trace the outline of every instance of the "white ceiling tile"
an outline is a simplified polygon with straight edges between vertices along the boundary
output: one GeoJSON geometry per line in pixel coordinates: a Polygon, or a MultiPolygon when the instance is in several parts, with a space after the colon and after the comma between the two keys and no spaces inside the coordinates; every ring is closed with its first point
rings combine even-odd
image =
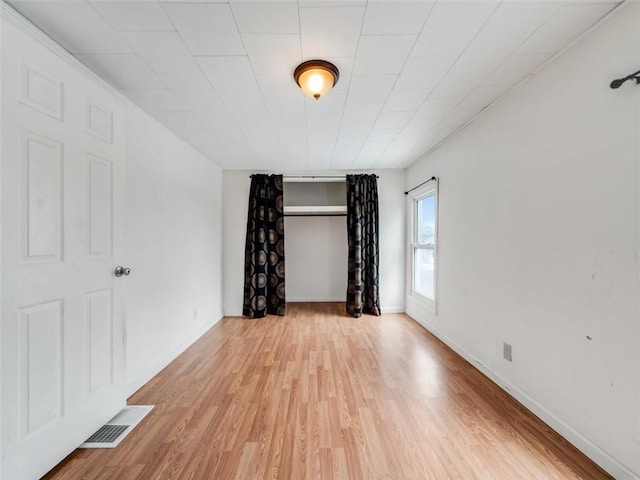
{"type": "Polygon", "coordinates": [[[450,98],[436,99],[428,98],[417,111],[411,121],[418,119],[435,119],[440,120],[452,110],[459,101],[459,100],[450,98]]]}
{"type": "Polygon", "coordinates": [[[452,101],[454,105],[456,104],[468,95],[475,87],[480,82],[483,77],[479,76],[477,82],[470,82],[468,77],[452,74],[448,74],[445,78],[431,93],[428,98],[430,100],[439,100],[443,99],[448,101],[452,101]]]}
{"type": "Polygon", "coordinates": [[[356,56],[354,68],[354,74],[399,74],[407,58],[415,40],[415,35],[368,35],[361,37],[356,56]]]}
{"type": "MultiPolygon", "coordinates": [[[[355,159],[355,157],[351,159],[345,156],[339,157],[334,154],[334,156],[331,161],[329,168],[335,170],[346,170],[350,169],[355,159]]],[[[318,170],[315,168],[314,166],[314,170],[318,170]]]]}
{"type": "Polygon", "coordinates": [[[213,123],[220,123],[224,122],[237,129],[240,128],[236,125],[235,121],[224,104],[220,103],[218,108],[213,109],[209,108],[205,109],[201,108],[192,108],[196,106],[201,107],[202,103],[200,102],[185,102],[185,104],[202,123],[206,125],[209,125],[213,123]]]}
{"type": "Polygon", "coordinates": [[[280,72],[277,74],[257,74],[255,77],[259,88],[265,97],[267,96],[278,97],[291,97],[300,98],[301,91],[295,82],[292,75],[287,72],[280,72]]]}
{"type": "Polygon", "coordinates": [[[243,34],[242,37],[248,56],[254,72],[261,75],[266,74],[272,75],[285,74],[293,75],[294,70],[301,62],[300,36],[296,34],[243,34]]]}
{"type": "Polygon", "coordinates": [[[256,110],[264,110],[265,108],[264,101],[260,92],[257,88],[249,88],[244,90],[235,89],[225,90],[219,90],[220,94],[225,104],[231,109],[231,107],[235,107],[239,110],[247,109],[256,110]]]}
{"type": "Polygon", "coordinates": [[[479,108],[456,108],[439,124],[433,132],[436,137],[440,136],[440,140],[449,135],[469,121],[479,112],[479,108]]]}
{"type": "Polygon", "coordinates": [[[290,120],[305,123],[305,104],[304,99],[298,96],[289,96],[285,97],[273,96],[265,96],[263,93],[263,96],[267,110],[272,121],[281,122],[286,122],[290,120]]]}
{"type": "Polygon", "coordinates": [[[525,54],[547,53],[551,54],[557,52],[613,9],[616,5],[610,4],[570,4],[562,7],[555,14],[522,45],[518,52],[525,54]]]}
{"type": "Polygon", "coordinates": [[[336,143],[333,154],[331,165],[334,168],[348,168],[354,161],[360,151],[366,140],[365,136],[360,137],[339,137],[336,143]]]}
{"type": "Polygon", "coordinates": [[[505,93],[510,87],[505,85],[497,86],[490,86],[478,86],[466,97],[463,100],[456,108],[482,108],[487,106],[505,93]]]}
{"type": "Polygon", "coordinates": [[[499,3],[498,1],[488,1],[437,2],[428,18],[422,31],[417,40],[411,55],[415,56],[438,57],[450,62],[455,60],[474,37],[494,11],[499,3]]]}
{"type": "Polygon", "coordinates": [[[307,127],[309,131],[318,130],[330,131],[337,135],[341,122],[340,114],[332,113],[315,113],[311,115],[307,115],[307,127]]]}
{"type": "Polygon", "coordinates": [[[306,168],[309,170],[325,170],[330,168],[332,160],[332,152],[319,152],[312,150],[309,151],[307,166],[306,168]]]}
{"type": "Polygon", "coordinates": [[[343,122],[340,127],[340,135],[346,137],[357,137],[364,136],[368,135],[371,130],[373,126],[373,122],[343,122]]]}
{"type": "Polygon", "coordinates": [[[388,144],[396,138],[399,134],[401,130],[400,128],[379,128],[375,125],[374,128],[370,131],[368,139],[368,143],[371,142],[386,143],[388,144]]]}
{"type": "Polygon", "coordinates": [[[233,119],[229,120],[230,119],[220,120],[220,119],[216,112],[195,112],[194,116],[200,120],[210,133],[210,134],[219,139],[232,139],[236,141],[242,141],[244,137],[244,134],[237,123],[233,119]]]}
{"type": "Polygon", "coordinates": [[[241,55],[245,53],[241,38],[229,6],[225,4],[186,4],[165,4],[164,7],[182,37],[194,55],[241,55]]]}
{"type": "MultiPolygon", "coordinates": [[[[338,68],[339,72],[339,77],[338,81],[334,87],[334,90],[346,90],[349,88],[353,69],[354,58],[342,58],[326,57],[324,59],[334,64],[338,68]]],[[[311,58],[304,58],[303,56],[303,61],[309,60],[311,58]]]]}
{"type": "Polygon", "coordinates": [[[437,85],[447,73],[453,63],[440,57],[410,57],[406,62],[398,79],[397,88],[406,89],[430,89],[437,85]]]}
{"type": "Polygon", "coordinates": [[[451,70],[459,75],[468,75],[485,76],[496,68],[511,54],[559,8],[559,2],[507,2],[501,4],[459,59],[451,70]]]}
{"type": "Polygon", "coordinates": [[[395,1],[393,2],[370,2],[367,6],[362,33],[363,35],[376,34],[416,34],[420,32],[433,6],[434,2],[430,1],[395,1]]]}
{"type": "Polygon", "coordinates": [[[387,99],[397,78],[397,75],[353,75],[347,99],[347,103],[358,103],[379,102],[384,103],[387,99]]]}
{"type": "Polygon", "coordinates": [[[198,63],[216,90],[225,90],[238,89],[243,90],[257,88],[256,80],[247,56],[212,56],[210,57],[197,57],[198,63]]]}
{"type": "Polygon", "coordinates": [[[338,137],[333,153],[333,164],[337,163],[342,164],[346,163],[351,164],[358,154],[367,139],[366,134],[359,137],[338,137]]]}
{"type": "Polygon", "coordinates": [[[284,149],[290,145],[292,150],[300,150],[304,149],[306,156],[307,145],[308,147],[308,142],[306,133],[302,134],[298,132],[281,132],[277,131],[278,136],[278,140],[281,148],[284,149]]]}
{"type": "Polygon", "coordinates": [[[307,125],[305,117],[300,121],[295,118],[289,118],[282,120],[272,120],[272,124],[274,128],[277,132],[281,134],[294,135],[303,135],[306,139],[307,133],[307,125]]]}
{"type": "Polygon", "coordinates": [[[90,3],[110,25],[117,30],[130,31],[138,31],[175,30],[175,29],[162,7],[156,1],[95,1],[90,3]]]}
{"type": "Polygon", "coordinates": [[[216,99],[203,100],[191,101],[184,101],[184,103],[190,111],[195,112],[216,112],[217,116],[221,118],[231,118],[230,113],[220,98],[216,99]]]}
{"type": "Polygon", "coordinates": [[[307,120],[304,116],[300,118],[300,117],[291,116],[286,118],[280,118],[272,121],[274,129],[280,136],[300,135],[304,135],[306,137],[308,131],[307,120]]]}
{"type": "Polygon", "coordinates": [[[126,89],[121,92],[144,110],[148,112],[169,111],[187,111],[187,107],[183,104],[171,90],[167,89],[126,89]]]}
{"type": "Polygon", "coordinates": [[[288,139],[285,141],[281,141],[279,138],[279,149],[284,161],[288,163],[302,159],[307,159],[309,151],[305,136],[304,143],[295,143],[288,139]]]}
{"type": "Polygon", "coordinates": [[[532,72],[615,5],[615,0],[480,0],[396,0],[331,0],[225,1],[175,0],[159,3],[155,0],[99,0],[93,1],[10,1],[33,22],[77,56],[185,140],[222,167],[288,171],[330,168],[404,167],[475,117],[486,106],[532,72]],[[307,99],[293,81],[292,72],[301,61],[320,57],[337,65],[341,76],[333,91],[319,102],[307,99]]]}
{"type": "Polygon", "coordinates": [[[247,126],[248,129],[253,129],[255,125],[269,124],[269,119],[265,104],[257,87],[253,87],[255,88],[242,90],[238,89],[218,90],[225,104],[235,119],[240,123],[241,127],[247,126]]]}
{"type": "Polygon", "coordinates": [[[164,86],[159,78],[142,60],[137,54],[109,54],[105,55],[78,55],[79,59],[106,80],[117,88],[128,88],[132,89],[141,88],[160,88],[164,86]]]}
{"type": "Polygon", "coordinates": [[[262,129],[254,129],[246,132],[245,136],[254,147],[263,154],[267,151],[269,155],[279,156],[280,149],[278,140],[275,134],[275,132],[262,129]]]}
{"type": "Polygon", "coordinates": [[[201,73],[190,52],[180,37],[177,32],[120,32],[123,37],[143,59],[149,67],[159,74],[194,74],[201,73]]]}
{"type": "Polygon", "coordinates": [[[312,7],[316,8],[323,7],[339,7],[360,6],[364,6],[367,2],[367,0],[299,0],[300,7],[312,7]]]}
{"type": "Polygon", "coordinates": [[[377,120],[375,124],[376,128],[402,128],[409,120],[414,114],[414,112],[398,111],[400,112],[385,112],[381,113],[377,120]]]}
{"type": "Polygon", "coordinates": [[[131,53],[131,49],[118,35],[111,27],[87,2],[69,1],[26,1],[22,2],[10,2],[13,7],[69,51],[76,54],[102,54],[131,53]]]}
{"type": "MultiPolygon", "coordinates": [[[[156,0],[158,1],[162,4],[167,3],[215,3],[228,4],[230,0],[156,0]]],[[[157,1],[155,0],[143,0],[146,1],[157,1]]],[[[129,1],[127,0],[117,0],[120,1],[129,1]]],[[[88,1],[92,1],[94,0],[90,0],[88,1]]]]}
{"type": "Polygon", "coordinates": [[[191,112],[185,111],[158,111],[153,113],[154,118],[155,118],[168,128],[181,136],[185,134],[185,133],[199,136],[207,133],[203,124],[191,112]]]}
{"type": "Polygon", "coordinates": [[[299,93],[303,95],[306,106],[307,112],[335,112],[342,113],[343,111],[348,91],[344,90],[340,90],[338,91],[332,91],[325,96],[318,100],[312,99],[308,97],[300,92],[299,93]]]}
{"type": "Polygon", "coordinates": [[[541,65],[550,58],[550,54],[520,54],[509,56],[505,61],[486,78],[483,80],[482,84],[487,85],[514,85],[524,78],[529,75],[541,65]]]}
{"type": "Polygon", "coordinates": [[[300,13],[300,18],[302,45],[302,54],[304,58],[355,57],[365,10],[364,7],[339,7],[305,8],[301,4],[300,13]]]}
{"type": "Polygon", "coordinates": [[[395,137],[387,150],[387,151],[392,148],[395,149],[408,149],[415,145],[422,137],[425,134],[422,131],[420,135],[412,134],[406,134],[402,133],[395,137]]]}
{"type": "Polygon", "coordinates": [[[335,149],[336,153],[341,152],[352,152],[354,157],[355,157],[366,141],[369,135],[363,135],[361,136],[343,137],[339,137],[336,142],[335,149]]]}
{"type": "Polygon", "coordinates": [[[162,75],[160,76],[165,85],[171,89],[183,102],[195,102],[199,101],[206,102],[210,102],[221,101],[212,87],[207,77],[201,74],[195,75],[162,75]]]}
{"type": "Polygon", "coordinates": [[[378,167],[383,168],[395,168],[397,163],[407,158],[407,156],[415,144],[415,142],[409,145],[404,142],[399,142],[397,138],[390,144],[378,159],[378,167]]]}
{"type": "Polygon", "coordinates": [[[309,150],[317,152],[322,151],[323,153],[331,155],[335,146],[337,135],[332,131],[319,130],[308,135],[308,140],[309,150]]]}
{"type": "Polygon", "coordinates": [[[415,89],[399,88],[400,80],[399,78],[397,83],[384,106],[383,110],[384,112],[407,111],[413,111],[417,110],[427,97],[431,91],[431,89],[415,89]]]}
{"type": "Polygon", "coordinates": [[[308,136],[308,150],[309,158],[315,157],[324,162],[330,163],[336,143],[336,136],[330,132],[327,133],[320,131],[308,136]]]}
{"type": "Polygon", "coordinates": [[[254,108],[252,105],[244,106],[237,105],[230,107],[231,112],[243,131],[248,131],[264,129],[272,129],[271,122],[265,108],[254,108]]]}
{"type": "Polygon", "coordinates": [[[434,111],[431,116],[411,119],[403,128],[400,136],[408,138],[413,138],[413,143],[416,143],[417,139],[413,137],[420,137],[424,135],[434,128],[444,117],[448,113],[442,113],[439,115],[434,111]]]}
{"type": "Polygon", "coordinates": [[[233,2],[231,5],[234,17],[237,24],[238,28],[241,33],[279,33],[284,34],[291,33],[296,34],[300,32],[299,25],[298,7],[297,2],[289,1],[244,1],[240,2],[233,2]]]}
{"type": "Polygon", "coordinates": [[[378,118],[383,106],[383,102],[366,102],[358,103],[350,102],[345,105],[343,116],[343,121],[348,122],[373,122],[378,118]]]}
{"type": "Polygon", "coordinates": [[[369,166],[377,160],[383,152],[387,145],[383,144],[373,143],[369,143],[367,142],[360,151],[357,156],[352,165],[355,168],[364,168],[365,166],[369,166]]]}
{"type": "Polygon", "coordinates": [[[375,158],[378,158],[389,146],[392,142],[392,138],[374,138],[370,135],[367,141],[361,150],[360,155],[375,155],[375,158]]]}

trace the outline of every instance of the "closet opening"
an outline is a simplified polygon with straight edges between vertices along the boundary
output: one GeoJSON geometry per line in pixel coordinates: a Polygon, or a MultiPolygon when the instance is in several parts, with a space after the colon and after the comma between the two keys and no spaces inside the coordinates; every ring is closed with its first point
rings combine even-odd
{"type": "Polygon", "coordinates": [[[285,243],[286,260],[285,267],[287,302],[344,302],[347,288],[347,275],[348,251],[346,209],[346,182],[344,177],[311,178],[307,177],[285,177],[284,185],[285,243]]]}

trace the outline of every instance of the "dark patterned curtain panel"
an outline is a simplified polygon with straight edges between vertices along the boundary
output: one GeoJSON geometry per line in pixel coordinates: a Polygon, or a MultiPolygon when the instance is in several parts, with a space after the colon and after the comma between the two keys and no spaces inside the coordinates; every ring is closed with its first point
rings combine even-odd
{"type": "Polygon", "coordinates": [[[347,175],[347,220],[348,242],[348,281],[346,307],[347,313],[354,317],[359,317],[364,313],[380,315],[378,267],[379,269],[379,234],[378,227],[379,223],[377,181],[376,175],[347,175]]]}
{"type": "Polygon", "coordinates": [[[243,310],[243,315],[252,318],[261,318],[269,314],[281,316],[285,314],[285,268],[284,245],[283,188],[283,175],[275,175],[253,174],[251,182],[247,223],[245,254],[245,276],[243,310]]]}

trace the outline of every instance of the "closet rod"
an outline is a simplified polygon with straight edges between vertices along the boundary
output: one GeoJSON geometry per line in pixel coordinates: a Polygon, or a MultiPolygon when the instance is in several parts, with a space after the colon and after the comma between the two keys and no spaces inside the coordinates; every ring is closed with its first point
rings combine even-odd
{"type": "MultiPolygon", "coordinates": [[[[304,179],[302,178],[309,179],[346,179],[346,175],[283,175],[283,179],[292,179],[297,178],[304,179]]],[[[380,178],[377,174],[375,178],[380,178]]],[[[253,177],[253,173],[250,177],[251,178],[253,177]]]]}
{"type": "Polygon", "coordinates": [[[426,181],[404,192],[405,195],[425,184],[436,180],[436,177],[434,176],[432,177],[426,181]]]}

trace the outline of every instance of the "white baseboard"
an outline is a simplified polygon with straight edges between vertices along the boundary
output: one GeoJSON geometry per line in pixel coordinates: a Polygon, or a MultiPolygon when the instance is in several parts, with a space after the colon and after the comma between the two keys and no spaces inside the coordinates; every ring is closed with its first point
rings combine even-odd
{"type": "MultiPolygon", "coordinates": [[[[381,313],[386,314],[405,313],[405,306],[394,306],[392,307],[381,307],[381,313]]],[[[242,310],[233,310],[225,311],[223,316],[242,316],[242,310]]],[[[321,302],[318,300],[287,300],[290,302],[321,302]]],[[[328,302],[342,302],[345,300],[322,300],[328,302]]]]}
{"type": "Polygon", "coordinates": [[[216,318],[206,323],[200,328],[190,337],[185,341],[178,345],[173,351],[168,354],[160,361],[152,367],[148,369],[146,373],[135,380],[128,383],[126,387],[126,397],[128,398],[132,395],[174,360],[189,347],[199,339],[203,335],[223,318],[223,312],[219,312],[216,318]]]}
{"type": "Polygon", "coordinates": [[[547,410],[547,409],[517,387],[462,348],[427,322],[416,318],[409,314],[411,318],[461,356],[506,392],[543,421],[617,480],[640,480],[640,475],[632,471],[618,460],[602,449],[562,420],[547,410]]]}
{"type": "Polygon", "coordinates": [[[393,307],[387,307],[383,306],[382,308],[381,306],[381,314],[386,314],[405,313],[405,308],[404,306],[400,307],[399,306],[393,307]]]}

